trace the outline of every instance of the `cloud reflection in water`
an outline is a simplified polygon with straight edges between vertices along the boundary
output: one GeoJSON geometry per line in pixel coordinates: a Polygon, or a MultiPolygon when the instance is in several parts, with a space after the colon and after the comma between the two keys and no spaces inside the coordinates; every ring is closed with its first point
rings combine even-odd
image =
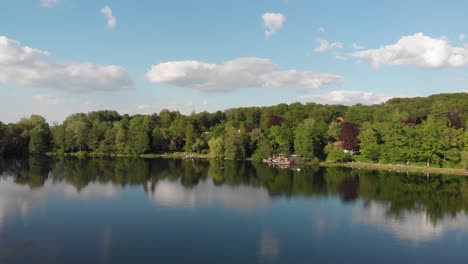
{"type": "Polygon", "coordinates": [[[98,197],[101,198],[111,198],[117,195],[122,190],[121,186],[110,183],[103,183],[91,182],[79,191],[76,187],[64,181],[55,182],[49,179],[45,181],[44,185],[39,188],[31,188],[25,185],[18,185],[13,177],[2,177],[0,183],[0,230],[1,230],[5,221],[8,216],[18,214],[22,216],[26,216],[30,209],[43,206],[51,196],[57,197],[87,199],[98,197]]]}
{"type": "Polygon", "coordinates": [[[227,208],[242,209],[250,210],[267,207],[272,202],[267,190],[261,188],[256,188],[248,186],[237,186],[233,187],[225,185],[217,186],[210,180],[200,182],[196,185],[190,188],[186,188],[178,182],[167,180],[162,180],[157,183],[153,192],[148,193],[150,199],[159,205],[178,208],[191,208],[219,204],[227,208]]]}
{"type": "Polygon", "coordinates": [[[356,223],[360,223],[373,225],[390,232],[396,237],[401,240],[407,241],[416,244],[431,241],[440,238],[450,231],[461,231],[468,232],[468,217],[465,213],[460,212],[453,216],[449,215],[446,215],[436,223],[432,222],[425,211],[404,211],[398,216],[389,216],[388,213],[390,205],[377,202],[371,202],[368,206],[360,208],[353,213],[353,221],[356,223]]]}

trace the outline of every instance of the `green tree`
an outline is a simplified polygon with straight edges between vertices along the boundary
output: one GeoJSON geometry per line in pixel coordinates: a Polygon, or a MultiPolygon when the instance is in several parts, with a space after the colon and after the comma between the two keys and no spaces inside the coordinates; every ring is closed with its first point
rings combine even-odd
{"type": "Polygon", "coordinates": [[[264,138],[263,138],[257,143],[258,145],[255,151],[252,156],[252,159],[258,161],[260,161],[269,157],[273,154],[273,150],[270,145],[268,141],[264,138]]]}
{"type": "Polygon", "coordinates": [[[422,124],[423,141],[420,148],[421,150],[421,158],[426,161],[426,165],[429,166],[434,163],[438,164],[442,161],[444,144],[444,138],[445,122],[443,119],[437,118],[433,115],[430,115],[426,121],[422,124]]]}
{"type": "Polygon", "coordinates": [[[128,132],[128,141],[127,143],[129,147],[129,153],[136,156],[146,153],[150,147],[149,131],[150,133],[149,124],[149,117],[147,116],[138,115],[131,118],[129,127],[128,132]]]}
{"type": "Polygon", "coordinates": [[[126,144],[127,140],[127,130],[124,124],[124,122],[116,122],[114,125],[114,129],[116,130],[115,141],[115,151],[119,154],[126,154],[127,152],[126,144]]]}
{"type": "Polygon", "coordinates": [[[115,152],[115,137],[116,139],[115,130],[112,128],[108,128],[105,133],[104,135],[104,139],[101,141],[100,142],[99,146],[99,150],[101,153],[110,154],[115,152]]]}
{"type": "Polygon", "coordinates": [[[73,150],[77,150],[81,152],[85,148],[87,144],[87,140],[88,136],[87,137],[88,127],[86,121],[74,120],[72,121],[67,123],[65,131],[66,133],[66,141],[67,147],[73,151],[73,150]]]}
{"type": "Polygon", "coordinates": [[[365,157],[367,160],[374,161],[374,162],[379,160],[380,156],[380,151],[378,135],[376,131],[375,131],[370,123],[366,123],[360,133],[358,137],[360,141],[361,155],[365,157]]]}
{"type": "Polygon", "coordinates": [[[190,152],[194,151],[193,150],[192,148],[195,143],[197,136],[195,133],[194,128],[192,124],[190,124],[186,127],[185,140],[185,145],[184,147],[185,151],[190,152]]]}
{"type": "Polygon", "coordinates": [[[270,144],[276,152],[281,153],[290,154],[293,146],[294,138],[294,134],[292,128],[285,122],[283,122],[280,126],[276,125],[271,127],[270,130],[269,138],[270,140],[270,144]]]}
{"type": "Polygon", "coordinates": [[[462,153],[462,167],[467,170],[468,170],[468,150],[464,150],[462,153]]]}
{"type": "Polygon", "coordinates": [[[327,161],[332,162],[345,162],[352,161],[353,159],[351,154],[347,152],[345,152],[341,149],[337,147],[332,144],[327,144],[325,148],[325,152],[327,156],[326,159],[327,161]]]}
{"type": "Polygon", "coordinates": [[[343,123],[334,121],[330,123],[327,132],[328,140],[331,142],[339,141],[339,138],[342,125],[341,124],[343,123]]]}
{"type": "Polygon", "coordinates": [[[224,157],[231,160],[236,159],[243,156],[244,152],[243,145],[241,130],[234,128],[229,122],[226,126],[224,136],[224,157]]]}
{"type": "Polygon", "coordinates": [[[220,137],[216,137],[218,138],[211,138],[208,142],[210,153],[211,156],[215,158],[222,158],[224,155],[224,142],[222,138],[220,137]]]}
{"type": "Polygon", "coordinates": [[[49,149],[49,139],[48,134],[45,130],[45,129],[40,126],[36,126],[30,131],[29,152],[32,155],[44,155],[49,149]]]}
{"type": "Polygon", "coordinates": [[[321,122],[317,122],[312,118],[308,118],[298,125],[295,131],[294,147],[296,154],[306,157],[323,157],[323,150],[326,141],[325,136],[327,129],[326,123],[321,122]]]}

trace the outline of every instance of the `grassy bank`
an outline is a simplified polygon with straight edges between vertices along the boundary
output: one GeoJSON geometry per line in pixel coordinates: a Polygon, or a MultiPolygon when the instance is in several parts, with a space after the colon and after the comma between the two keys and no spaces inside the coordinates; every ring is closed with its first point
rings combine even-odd
{"type": "Polygon", "coordinates": [[[468,176],[468,170],[464,169],[444,168],[427,167],[419,166],[394,165],[390,164],[365,163],[359,162],[346,162],[342,163],[328,162],[320,162],[320,166],[327,167],[345,167],[357,169],[376,170],[383,170],[401,172],[418,172],[423,173],[446,174],[459,175],[468,176]]]}

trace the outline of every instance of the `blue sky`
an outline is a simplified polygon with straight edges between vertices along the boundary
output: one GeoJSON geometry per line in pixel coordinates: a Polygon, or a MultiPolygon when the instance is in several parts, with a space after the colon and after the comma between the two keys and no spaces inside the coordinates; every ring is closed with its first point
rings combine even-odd
{"type": "Polygon", "coordinates": [[[467,17],[468,2],[462,1],[316,1],[294,0],[184,1],[65,0],[5,0],[0,2],[0,116],[1,122],[14,122],[33,113],[43,115],[50,122],[61,122],[71,113],[108,109],[130,114],[159,112],[164,107],[184,113],[223,110],[230,107],[269,105],[281,103],[306,102],[353,104],[358,103],[370,104],[382,102],[391,97],[422,96],[438,93],[467,91],[468,74],[467,17]]]}

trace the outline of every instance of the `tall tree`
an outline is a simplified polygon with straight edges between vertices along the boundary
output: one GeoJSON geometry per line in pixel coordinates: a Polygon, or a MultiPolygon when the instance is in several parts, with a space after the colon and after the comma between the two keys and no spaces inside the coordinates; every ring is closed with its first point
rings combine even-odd
{"type": "Polygon", "coordinates": [[[229,121],[226,126],[225,132],[224,135],[224,157],[227,159],[236,159],[243,156],[245,152],[244,151],[242,139],[242,133],[240,129],[236,129],[229,121]]]}
{"type": "Polygon", "coordinates": [[[345,149],[350,151],[359,149],[359,142],[358,138],[359,132],[358,126],[354,124],[349,122],[344,122],[343,121],[342,126],[340,133],[340,140],[343,141],[343,145],[345,149]]]}
{"type": "Polygon", "coordinates": [[[370,123],[365,123],[358,137],[359,141],[360,141],[361,155],[365,157],[367,159],[371,161],[378,161],[380,157],[380,153],[379,140],[377,132],[376,132],[370,123]]]}
{"type": "Polygon", "coordinates": [[[222,138],[220,137],[216,137],[218,138],[211,138],[208,142],[209,147],[210,151],[210,155],[215,158],[222,158],[224,155],[224,142],[222,138]]]}
{"type": "Polygon", "coordinates": [[[41,125],[35,127],[30,131],[29,152],[32,155],[44,155],[49,149],[49,134],[41,125]]]}
{"type": "Polygon", "coordinates": [[[433,115],[430,115],[427,120],[423,123],[422,128],[423,137],[424,139],[421,145],[421,155],[422,159],[426,161],[426,165],[429,166],[433,163],[439,164],[441,161],[443,156],[444,140],[443,136],[445,128],[445,121],[437,118],[433,115]]]}
{"type": "Polygon", "coordinates": [[[147,116],[138,115],[131,118],[129,127],[128,132],[128,139],[129,153],[137,156],[145,153],[149,150],[150,146],[149,131],[150,133],[149,124],[149,117],[147,116]]]}
{"type": "Polygon", "coordinates": [[[294,147],[296,154],[307,157],[311,157],[312,156],[321,158],[324,156],[323,149],[326,143],[325,136],[327,129],[327,125],[323,122],[316,122],[314,118],[309,118],[304,120],[301,124],[299,124],[295,131],[294,147]]]}

